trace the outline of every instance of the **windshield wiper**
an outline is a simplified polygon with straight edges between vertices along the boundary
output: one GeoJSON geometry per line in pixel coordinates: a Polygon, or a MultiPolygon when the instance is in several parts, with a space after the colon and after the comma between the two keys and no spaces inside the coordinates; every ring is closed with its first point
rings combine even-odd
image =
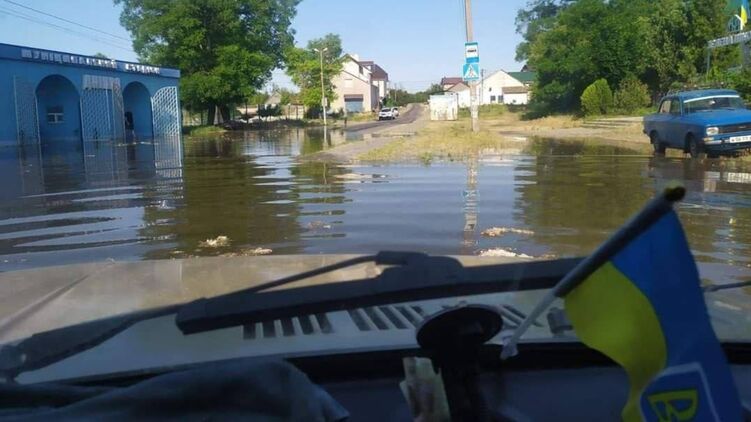
{"type": "MultiPolygon", "coordinates": [[[[401,265],[388,268],[374,278],[309,286],[286,290],[258,292],[260,286],[208,299],[200,299],[181,307],[177,314],[176,325],[185,334],[198,333],[260,321],[391,303],[513,291],[549,289],[579,262],[579,258],[550,261],[525,262],[474,267],[465,267],[457,260],[453,258],[412,253],[407,255],[397,252],[380,253],[375,261],[393,265],[397,263],[401,265]]],[[[268,285],[278,286],[285,283],[273,282],[268,285]]]]}
{"type": "Polygon", "coordinates": [[[197,333],[259,321],[380,304],[512,291],[548,289],[554,285],[579,262],[578,258],[465,267],[454,258],[406,252],[382,252],[374,256],[360,257],[214,298],[206,299],[94,321],[36,334],[19,342],[0,347],[0,378],[11,380],[21,373],[41,368],[96,346],[141,321],[176,313],[176,323],[183,333],[197,333]],[[392,265],[377,276],[371,278],[271,291],[265,290],[357,264],[370,261],[383,265],[392,265]]]}
{"type": "MultiPolygon", "coordinates": [[[[266,320],[391,303],[513,291],[550,289],[567,273],[578,264],[580,258],[562,259],[554,261],[532,261],[471,267],[465,267],[454,258],[405,252],[382,252],[377,255],[353,258],[325,267],[259,285],[240,291],[208,299],[202,299],[183,305],[179,304],[75,325],[37,334],[14,344],[3,345],[0,349],[0,376],[11,380],[21,373],[41,368],[96,346],[138,322],[175,313],[177,326],[185,334],[202,332],[266,320]],[[392,265],[377,277],[273,291],[266,290],[366,262],[374,262],[380,265],[392,265]]],[[[703,291],[708,292],[751,286],[751,281],[730,284],[706,286],[703,291]]]]}
{"type": "Polygon", "coordinates": [[[745,287],[751,287],[751,279],[746,281],[719,285],[710,285],[703,287],[703,291],[706,293],[714,292],[723,290],[727,290],[740,288],[745,287]]]}

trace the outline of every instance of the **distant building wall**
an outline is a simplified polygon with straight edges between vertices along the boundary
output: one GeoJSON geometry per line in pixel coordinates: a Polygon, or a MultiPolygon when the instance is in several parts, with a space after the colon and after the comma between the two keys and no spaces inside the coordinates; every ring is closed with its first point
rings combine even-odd
{"type": "Polygon", "coordinates": [[[452,120],[457,120],[458,116],[458,97],[456,93],[448,93],[440,95],[434,95],[430,96],[429,101],[430,116],[431,120],[439,121],[452,120]]]}
{"type": "Polygon", "coordinates": [[[463,83],[459,83],[449,88],[447,92],[454,93],[457,97],[458,107],[463,108],[470,107],[471,101],[471,90],[467,84],[463,83]]]}
{"type": "Polygon", "coordinates": [[[509,105],[526,105],[528,102],[528,93],[508,93],[503,95],[503,103],[509,105]]]}
{"type": "Polygon", "coordinates": [[[482,90],[481,99],[481,104],[503,103],[503,88],[510,87],[524,87],[524,84],[511,76],[506,71],[499,70],[487,77],[479,84],[479,88],[482,90]]]}

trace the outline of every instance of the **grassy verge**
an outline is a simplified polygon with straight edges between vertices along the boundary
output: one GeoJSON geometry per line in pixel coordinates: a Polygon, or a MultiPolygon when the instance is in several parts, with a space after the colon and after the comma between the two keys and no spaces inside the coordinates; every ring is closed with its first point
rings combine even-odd
{"type": "MultiPolygon", "coordinates": [[[[348,114],[347,118],[349,122],[366,122],[370,121],[377,120],[376,114],[371,112],[366,113],[356,113],[348,114]]],[[[343,118],[339,119],[343,121],[343,118]]]]}
{"type": "MultiPolygon", "coordinates": [[[[509,113],[507,106],[503,104],[487,104],[479,106],[479,116],[480,120],[495,119],[508,113],[509,113]]],[[[461,119],[470,119],[470,108],[460,108],[458,116],[461,119]]]]}
{"type": "Polygon", "coordinates": [[[386,161],[419,160],[425,162],[429,162],[436,159],[461,160],[486,149],[500,149],[517,148],[523,143],[500,136],[487,128],[477,133],[471,133],[469,121],[459,121],[457,122],[430,122],[424,129],[414,136],[397,139],[381,147],[366,152],[358,156],[357,160],[368,161],[386,161]]]}
{"type": "Polygon", "coordinates": [[[183,127],[183,134],[191,136],[203,136],[217,134],[226,132],[226,130],[221,127],[210,125],[205,125],[203,126],[189,126],[183,127]]]}

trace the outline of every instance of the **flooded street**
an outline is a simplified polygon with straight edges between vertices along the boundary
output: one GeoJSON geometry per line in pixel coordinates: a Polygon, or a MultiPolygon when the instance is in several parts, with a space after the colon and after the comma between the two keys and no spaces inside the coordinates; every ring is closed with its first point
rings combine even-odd
{"type": "MultiPolygon", "coordinates": [[[[751,194],[751,165],[742,162],[648,157],[628,149],[572,143],[532,142],[520,156],[488,152],[469,163],[370,165],[347,166],[299,160],[298,156],[325,149],[321,131],[301,130],[253,132],[211,140],[185,140],[181,158],[177,143],[142,144],[137,146],[99,144],[81,151],[3,149],[0,158],[3,181],[0,208],[0,267],[3,271],[91,261],[161,259],[224,255],[348,253],[368,253],[386,249],[417,250],[437,254],[520,254],[536,257],[582,256],[590,252],[669,181],[682,181],[690,191],[678,209],[705,279],[719,284],[751,278],[751,194]]],[[[334,143],[343,142],[342,134],[334,134],[334,143]]]]}

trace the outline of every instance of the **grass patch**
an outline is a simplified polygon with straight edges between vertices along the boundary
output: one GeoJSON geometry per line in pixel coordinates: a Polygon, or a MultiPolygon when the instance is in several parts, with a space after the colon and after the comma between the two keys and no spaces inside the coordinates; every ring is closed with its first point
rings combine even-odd
{"type": "Polygon", "coordinates": [[[395,140],[383,146],[361,154],[357,159],[365,161],[392,161],[415,160],[428,164],[437,159],[461,160],[486,149],[503,149],[520,147],[521,143],[501,136],[490,130],[484,129],[477,133],[471,133],[469,121],[460,121],[456,122],[431,122],[420,132],[414,136],[395,140]]]}
{"type": "Polygon", "coordinates": [[[377,118],[376,113],[368,112],[370,113],[352,113],[347,116],[348,122],[366,122],[370,121],[377,120],[377,118]]]}
{"type": "Polygon", "coordinates": [[[183,134],[191,136],[202,136],[218,134],[226,132],[224,128],[218,126],[208,125],[204,125],[202,126],[189,126],[183,127],[183,134]]]}
{"type": "MultiPolygon", "coordinates": [[[[479,106],[479,119],[482,120],[493,119],[502,116],[508,112],[507,106],[503,104],[487,104],[479,106]]],[[[470,108],[460,108],[458,116],[461,119],[470,119],[470,108]]]]}

